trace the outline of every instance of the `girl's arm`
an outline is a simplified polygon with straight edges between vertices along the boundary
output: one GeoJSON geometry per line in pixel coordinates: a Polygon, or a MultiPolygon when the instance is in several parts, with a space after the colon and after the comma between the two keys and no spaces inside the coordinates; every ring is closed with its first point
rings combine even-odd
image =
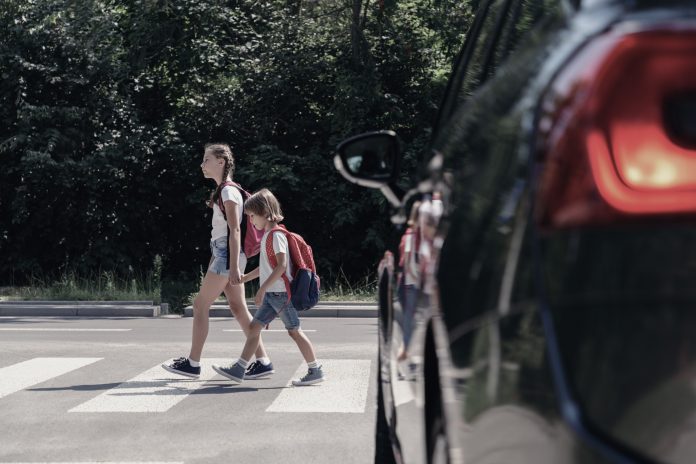
{"type": "Polygon", "coordinates": [[[241,283],[241,277],[239,267],[239,261],[241,234],[237,204],[229,200],[223,203],[225,209],[227,221],[230,233],[228,240],[228,249],[230,260],[229,279],[231,284],[237,284],[241,283]]]}
{"type": "Polygon", "coordinates": [[[255,279],[259,277],[259,269],[257,266],[257,268],[242,276],[242,283],[245,283],[255,279]]]}

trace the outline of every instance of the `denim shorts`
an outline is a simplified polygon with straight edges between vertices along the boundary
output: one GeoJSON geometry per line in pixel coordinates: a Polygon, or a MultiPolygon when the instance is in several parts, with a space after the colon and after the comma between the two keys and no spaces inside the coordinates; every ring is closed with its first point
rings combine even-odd
{"type": "MultiPolygon", "coordinates": [[[[229,275],[228,264],[228,244],[227,237],[224,236],[210,241],[210,247],[212,256],[212,260],[209,266],[208,270],[216,274],[223,275],[229,275]]],[[[246,267],[247,259],[243,253],[240,253],[239,260],[239,267],[240,273],[243,273],[246,267]]]]}
{"type": "Polygon", "coordinates": [[[266,292],[262,303],[261,307],[257,309],[253,319],[265,326],[279,316],[283,322],[287,330],[296,330],[300,328],[300,321],[296,310],[289,299],[286,292],[266,292]]]}

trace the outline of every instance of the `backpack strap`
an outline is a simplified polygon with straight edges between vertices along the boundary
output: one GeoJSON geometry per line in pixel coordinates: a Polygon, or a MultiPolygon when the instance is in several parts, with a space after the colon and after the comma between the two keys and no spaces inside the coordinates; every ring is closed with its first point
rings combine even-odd
{"type": "Polygon", "coordinates": [[[406,252],[405,250],[406,246],[406,242],[409,238],[413,232],[413,229],[409,226],[405,231],[401,238],[399,246],[399,266],[403,268],[405,264],[406,256],[406,252]]]}
{"type": "MultiPolygon", "coordinates": [[[[271,229],[267,237],[265,246],[266,254],[269,264],[273,270],[277,265],[277,259],[273,247],[273,233],[283,233],[288,241],[288,248],[287,259],[292,259],[290,251],[290,240],[289,236],[290,234],[285,227],[281,225],[278,225],[271,229]]],[[[286,274],[286,268],[281,275],[284,282],[288,298],[290,302],[291,294],[291,289],[289,280],[286,274]]]]}
{"type": "MultiPolygon", "coordinates": [[[[238,219],[240,219],[240,245],[243,249],[247,233],[247,222],[244,218],[244,213],[242,212],[242,217],[238,219]]],[[[250,196],[248,192],[242,188],[240,184],[234,182],[228,181],[225,185],[231,185],[238,189],[242,198],[242,202],[246,201],[246,199],[250,196]]],[[[244,205],[242,203],[242,211],[244,205]]]]}
{"type": "MultiPolygon", "coordinates": [[[[240,250],[243,251],[247,230],[247,224],[243,216],[240,218],[240,250]]],[[[227,181],[223,184],[223,188],[227,186],[235,187],[240,193],[243,202],[248,198],[248,194],[241,186],[241,185],[232,181],[227,181]]],[[[222,188],[217,199],[218,206],[222,213],[225,222],[227,222],[226,213],[222,198],[222,188]]],[[[228,249],[227,269],[229,270],[231,257],[228,249]]],[[[229,224],[227,224],[227,235],[229,240],[230,233],[229,224]]],[[[243,210],[243,203],[242,207],[243,210]]]]}

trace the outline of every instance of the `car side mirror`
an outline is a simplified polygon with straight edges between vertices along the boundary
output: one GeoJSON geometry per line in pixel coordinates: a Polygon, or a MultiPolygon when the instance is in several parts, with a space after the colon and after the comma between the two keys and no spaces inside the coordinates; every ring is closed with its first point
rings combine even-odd
{"type": "Polygon", "coordinates": [[[400,200],[394,191],[393,185],[399,174],[401,156],[400,145],[397,135],[392,131],[376,131],[358,135],[345,140],[338,145],[334,163],[337,170],[349,181],[365,187],[380,189],[390,202],[395,206],[400,206],[400,200]]]}

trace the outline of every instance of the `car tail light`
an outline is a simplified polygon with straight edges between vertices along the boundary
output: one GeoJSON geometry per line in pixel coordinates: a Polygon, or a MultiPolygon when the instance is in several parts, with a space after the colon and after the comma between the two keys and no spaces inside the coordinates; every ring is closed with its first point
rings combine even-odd
{"type": "Polygon", "coordinates": [[[624,33],[614,31],[593,40],[561,71],[545,96],[539,123],[542,136],[540,147],[541,170],[537,206],[537,219],[542,226],[554,228],[597,224],[665,215],[696,214],[696,30],[682,28],[624,33]]]}

